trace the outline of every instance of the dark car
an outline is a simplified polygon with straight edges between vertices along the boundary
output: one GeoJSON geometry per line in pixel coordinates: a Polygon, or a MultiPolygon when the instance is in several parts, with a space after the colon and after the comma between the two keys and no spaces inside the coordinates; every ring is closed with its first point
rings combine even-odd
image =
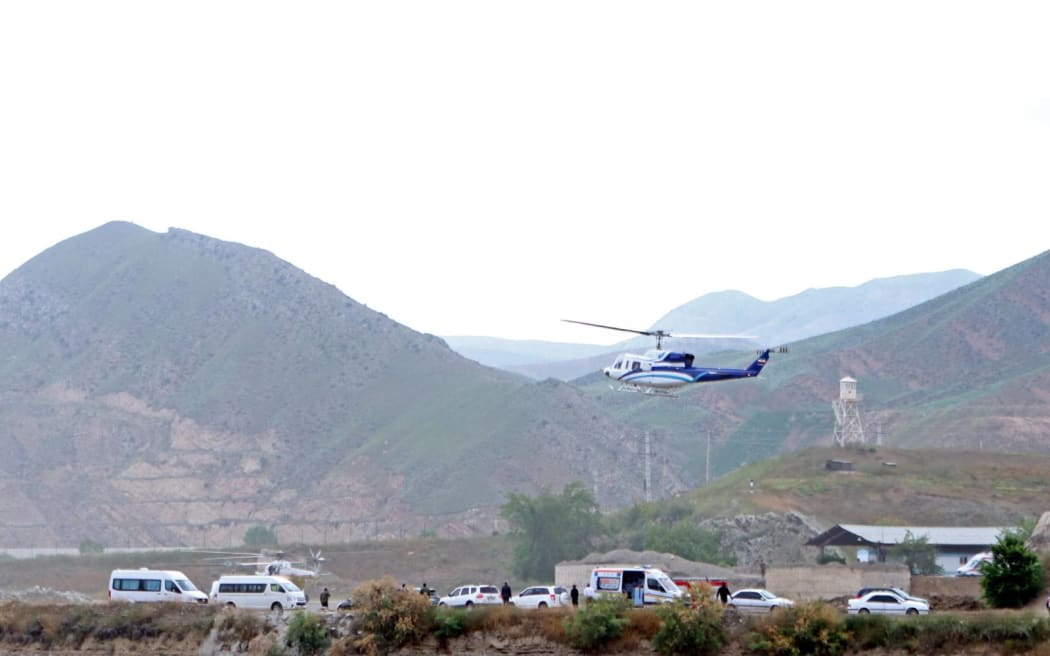
{"type": "Polygon", "coordinates": [[[352,609],[353,603],[351,597],[347,597],[346,599],[338,603],[336,607],[338,611],[343,612],[348,612],[352,609]]]}

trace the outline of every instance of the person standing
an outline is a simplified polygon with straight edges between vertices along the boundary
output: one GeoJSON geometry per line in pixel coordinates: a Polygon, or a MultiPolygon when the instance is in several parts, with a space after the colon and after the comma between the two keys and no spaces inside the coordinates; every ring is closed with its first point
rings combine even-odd
{"type": "Polygon", "coordinates": [[[579,591],[575,583],[571,588],[570,595],[571,603],[574,608],[578,607],[579,597],[579,591]]]}
{"type": "Polygon", "coordinates": [[[726,582],[722,582],[716,593],[719,599],[724,606],[726,604],[730,595],[730,592],[726,582]]]}
{"type": "Polygon", "coordinates": [[[325,586],[319,596],[320,604],[322,609],[328,609],[328,606],[330,595],[328,588],[325,586]]]}
{"type": "Polygon", "coordinates": [[[507,581],[504,583],[501,589],[501,597],[504,605],[508,604],[510,599],[512,595],[512,591],[507,581]]]}

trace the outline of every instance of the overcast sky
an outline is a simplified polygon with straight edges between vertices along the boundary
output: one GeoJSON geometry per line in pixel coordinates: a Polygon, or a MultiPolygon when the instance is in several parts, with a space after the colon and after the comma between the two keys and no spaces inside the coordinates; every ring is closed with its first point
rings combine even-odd
{"type": "Polygon", "coordinates": [[[623,335],[562,323],[561,317],[645,329],[666,312],[708,292],[735,289],[769,301],[814,287],[851,286],[879,277],[962,268],[988,275],[1050,249],[1050,3],[1042,2],[598,2],[439,2],[0,2],[0,277],[53,244],[114,219],[162,232],[173,226],[266,249],[396,320],[425,333],[612,343],[623,335]]]}

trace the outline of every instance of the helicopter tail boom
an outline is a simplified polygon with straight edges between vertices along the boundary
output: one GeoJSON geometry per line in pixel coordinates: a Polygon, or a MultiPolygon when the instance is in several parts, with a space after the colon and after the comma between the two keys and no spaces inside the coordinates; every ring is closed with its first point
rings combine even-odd
{"type": "Polygon", "coordinates": [[[758,357],[746,370],[753,375],[758,375],[767,362],[771,353],[787,353],[787,347],[779,347],[777,348],[768,348],[760,352],[758,357]]]}

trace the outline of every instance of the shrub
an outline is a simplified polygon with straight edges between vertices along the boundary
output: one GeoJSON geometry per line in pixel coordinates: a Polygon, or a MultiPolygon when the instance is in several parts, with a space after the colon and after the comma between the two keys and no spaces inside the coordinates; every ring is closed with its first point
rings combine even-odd
{"type": "Polygon", "coordinates": [[[100,554],[105,552],[105,545],[100,542],[87,538],[81,540],[79,547],[79,554],[100,554]]]}
{"type": "Polygon", "coordinates": [[[816,559],[817,564],[822,565],[833,563],[846,564],[846,560],[844,556],[836,552],[827,551],[829,552],[820,553],[816,559]]]}
{"type": "Polygon", "coordinates": [[[392,577],[385,577],[381,580],[365,582],[352,592],[357,612],[355,624],[362,633],[355,641],[355,648],[370,654],[381,654],[421,640],[433,626],[433,612],[428,599],[414,591],[399,588],[397,582],[392,577]]]}
{"type": "Polygon", "coordinates": [[[217,638],[222,644],[229,644],[234,643],[240,647],[247,648],[248,643],[254,638],[262,633],[264,629],[264,622],[259,616],[251,612],[235,610],[224,614],[218,625],[217,638]]]}
{"type": "Polygon", "coordinates": [[[465,633],[464,620],[464,610],[452,609],[442,607],[437,609],[434,614],[433,621],[433,633],[443,645],[448,639],[459,637],[465,633]]]}
{"type": "Polygon", "coordinates": [[[628,621],[626,615],[631,603],[624,597],[613,595],[589,600],[585,607],[579,610],[570,618],[564,619],[564,627],[570,645],[584,652],[593,652],[601,650],[610,642],[620,638],[628,621]]]}
{"type": "Polygon", "coordinates": [[[850,637],[839,612],[825,602],[812,602],[778,610],[756,624],[749,636],[749,645],[754,652],[769,656],[835,656],[843,652],[847,646],[850,637]]]}
{"type": "Polygon", "coordinates": [[[275,529],[260,525],[254,525],[246,530],[243,540],[245,546],[252,547],[268,547],[277,545],[278,541],[275,529]]]}
{"type": "Polygon", "coordinates": [[[1042,589],[1044,578],[1043,566],[1036,554],[1026,546],[1022,538],[1015,533],[1005,533],[991,549],[993,560],[981,564],[982,579],[981,584],[984,597],[990,606],[998,608],[1015,608],[1023,606],[1036,597],[1042,589]]]}
{"type": "Polygon", "coordinates": [[[722,626],[723,607],[709,594],[703,594],[698,587],[690,587],[693,598],[692,607],[676,604],[663,605],[655,611],[663,623],[652,639],[653,645],[661,654],[697,654],[702,656],[717,653],[726,642],[727,637],[722,626]]]}
{"type": "Polygon", "coordinates": [[[296,614],[288,624],[286,636],[286,643],[297,650],[300,656],[312,656],[319,654],[329,646],[331,638],[324,624],[317,615],[305,611],[296,614]]]}

